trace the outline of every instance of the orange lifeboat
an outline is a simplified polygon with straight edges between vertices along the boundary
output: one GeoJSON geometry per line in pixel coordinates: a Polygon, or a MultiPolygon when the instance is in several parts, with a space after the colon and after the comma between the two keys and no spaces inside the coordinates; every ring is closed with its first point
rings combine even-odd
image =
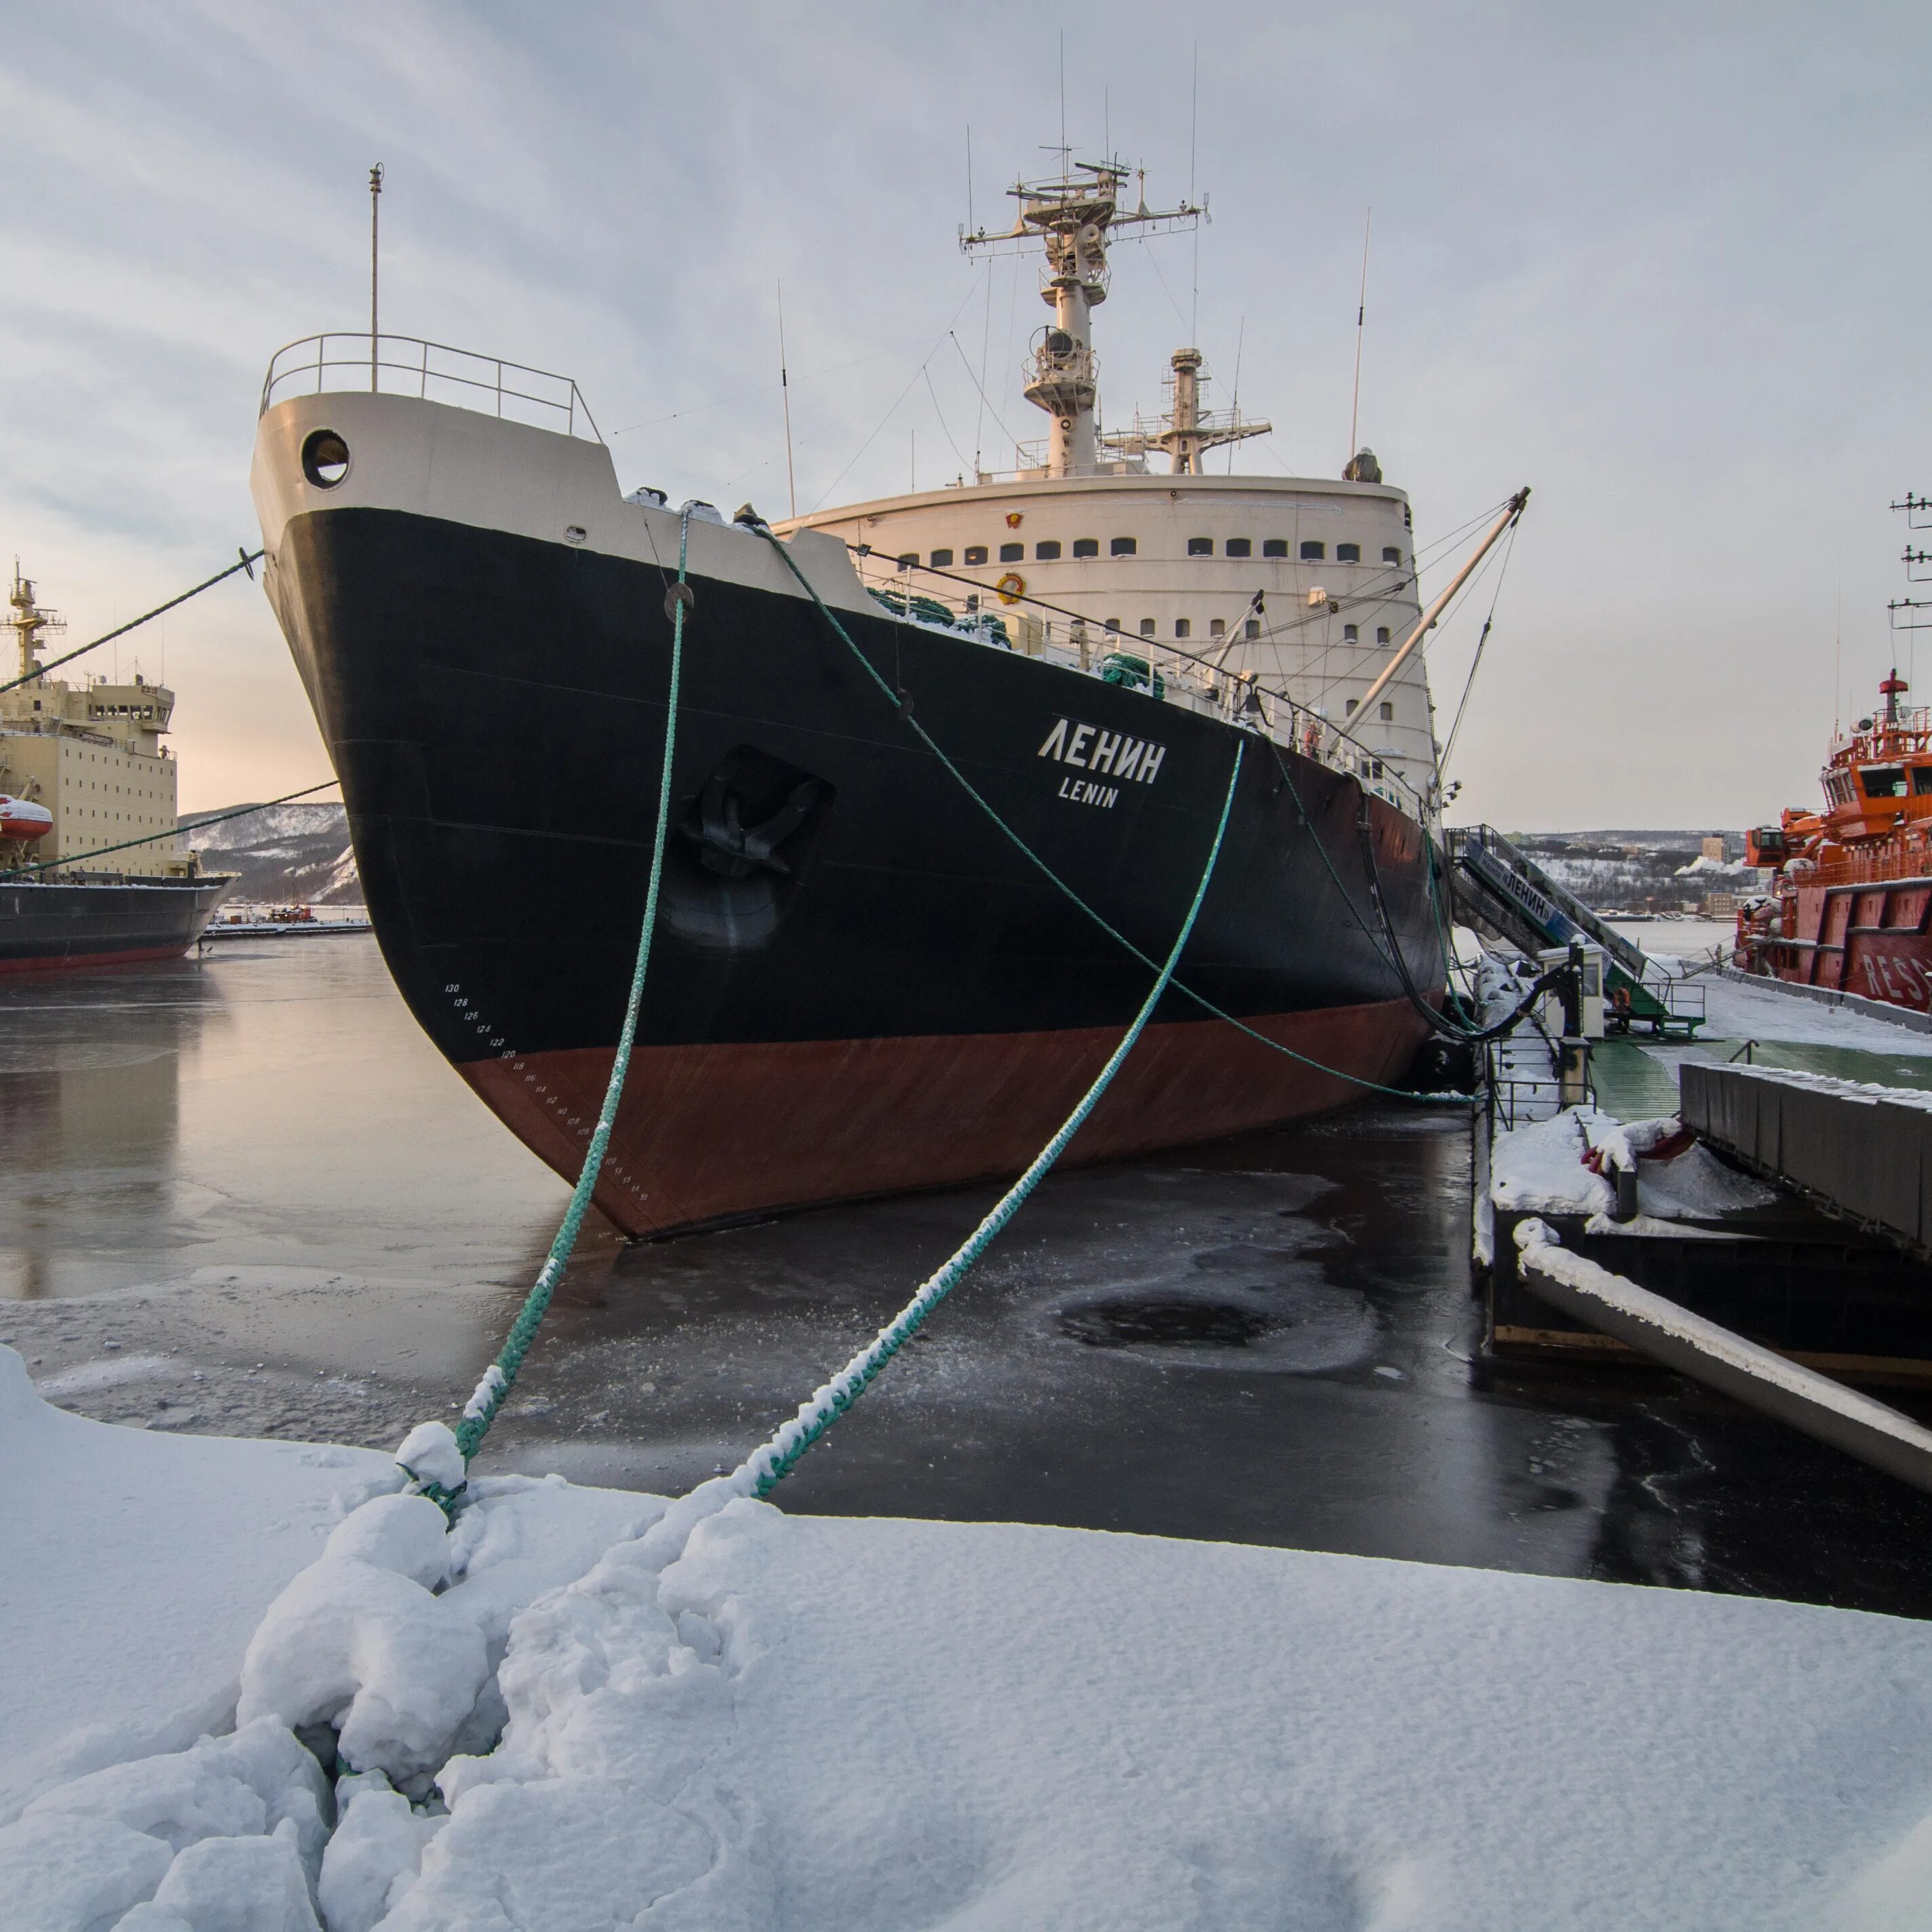
{"type": "Polygon", "coordinates": [[[38,839],[52,828],[52,816],[48,808],[0,793],[0,840],[23,841],[38,839]]]}

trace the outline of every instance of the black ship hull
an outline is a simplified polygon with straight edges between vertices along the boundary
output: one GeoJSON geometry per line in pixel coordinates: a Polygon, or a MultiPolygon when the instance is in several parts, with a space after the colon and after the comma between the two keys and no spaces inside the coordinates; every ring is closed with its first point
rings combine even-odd
{"type": "Polygon", "coordinates": [[[0,881],[0,974],[50,971],[177,957],[194,945],[233,880],[224,876],[191,879],[57,879],[0,881]]]}
{"type": "MultiPolygon", "coordinates": [[[[1444,976],[1422,828],[1348,777],[1212,716],[973,640],[872,614],[844,616],[856,644],[1016,835],[1010,838],[929,751],[808,599],[723,578],[694,577],[674,747],[672,829],[638,1047],[597,1203],[626,1232],[647,1234],[806,1204],[1010,1174],[1032,1156],[1092,1078],[1145,997],[1151,973],[1028,861],[1016,837],[1147,956],[1168,951],[1205,864],[1239,745],[1247,748],[1222,852],[1179,979],[1301,1057],[1274,1052],[1171,990],[1142,1045],[1070,1150],[1074,1160],[1112,1158],[1276,1122],[1359,1096],[1358,1081],[1400,1078],[1426,1029],[1389,957],[1392,934],[1414,986],[1433,998],[1444,976]]],[[[483,1098],[543,1159],[575,1178],[620,1033],[647,885],[670,661],[666,572],[644,561],[398,509],[343,506],[292,515],[271,545],[268,585],[340,777],[364,893],[384,955],[415,1017],[483,1098]]]]}

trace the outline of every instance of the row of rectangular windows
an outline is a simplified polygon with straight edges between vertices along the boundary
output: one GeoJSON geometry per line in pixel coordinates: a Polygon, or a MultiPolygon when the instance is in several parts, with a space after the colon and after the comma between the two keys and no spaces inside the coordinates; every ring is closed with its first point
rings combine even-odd
{"type": "MultiPolygon", "coordinates": [[[[1232,560],[1252,556],[1252,541],[1246,537],[1226,539],[1222,554],[1232,560]]],[[[1064,552],[1059,540],[1043,540],[1034,545],[1035,561],[1060,560],[1064,552]]],[[[1301,541],[1298,555],[1303,561],[1326,561],[1327,548],[1323,540],[1301,541]]],[[[1072,554],[1076,560],[1098,556],[1099,539],[1088,538],[1072,540],[1072,554]]],[[[998,546],[998,562],[1017,562],[1025,560],[1026,545],[1011,542],[998,546]]],[[[1110,540],[1110,555],[1129,557],[1137,554],[1137,538],[1117,536],[1110,540]]],[[[1335,561],[1360,563],[1363,549],[1359,543],[1342,542],[1336,544],[1335,561]]],[[[1187,539],[1187,554],[1190,557],[1214,555],[1214,539],[1205,536],[1187,539]]],[[[1290,553],[1287,539],[1263,539],[1263,558],[1287,559],[1290,553]]],[[[989,562],[988,546],[967,546],[962,560],[968,567],[989,562]]],[[[932,551],[928,560],[932,568],[944,568],[953,565],[956,554],[950,548],[932,551]]],[[[1400,548],[1386,545],[1381,552],[1383,562],[1398,565],[1402,561],[1400,548]]],[[[918,564],[917,553],[907,553],[897,560],[903,567],[918,564]]]]}
{"type": "MultiPolygon", "coordinates": [[[[1180,618],[1174,620],[1174,637],[1179,640],[1192,637],[1190,619],[1180,618]]],[[[1244,635],[1249,639],[1258,639],[1262,634],[1261,620],[1251,618],[1245,620],[1244,635]]],[[[1157,635],[1156,620],[1151,617],[1139,620],[1139,635],[1151,638],[1157,635]]],[[[1210,638],[1221,638],[1226,634],[1226,621],[1217,617],[1209,621],[1208,634],[1210,638]]],[[[1360,626],[1351,622],[1343,626],[1344,642],[1359,642],[1360,626]]],[[[1385,646],[1392,642],[1390,628],[1387,626],[1376,626],[1376,644],[1385,646]]],[[[1120,618],[1108,618],[1105,626],[1109,632],[1120,632],[1123,627],[1120,618]]]]}

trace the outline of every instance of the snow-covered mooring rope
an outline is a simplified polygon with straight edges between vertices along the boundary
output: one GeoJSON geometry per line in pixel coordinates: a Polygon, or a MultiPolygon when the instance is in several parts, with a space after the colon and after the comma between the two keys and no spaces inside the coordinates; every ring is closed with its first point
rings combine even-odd
{"type": "Polygon", "coordinates": [[[1239,744],[1214,839],[1193,898],[1164,964],[1132,1024],[1095,1079],[1054,1134],[966,1240],[924,1282],[904,1307],[722,1483],[736,1494],[766,1496],[858,1398],[992,1244],[1055,1162],[1090,1113],[1133,1048],[1168,985],[1195,926],[1219,860],[1242,767],[1246,744],[1239,744]]]}
{"type": "Polygon", "coordinates": [[[597,1185],[619,1108],[634,1044],[657,915],[668,822],[686,616],[694,601],[686,580],[689,508],[681,516],[678,571],[665,596],[673,624],[664,743],[648,886],[626,1013],[602,1106],[572,1196],[539,1273],[502,1347],[473,1390],[453,1438],[441,1424],[420,1424],[399,1446],[396,1458],[418,1489],[451,1514],[464,1484],[466,1471],[514,1382],[576,1244],[597,1185]]]}

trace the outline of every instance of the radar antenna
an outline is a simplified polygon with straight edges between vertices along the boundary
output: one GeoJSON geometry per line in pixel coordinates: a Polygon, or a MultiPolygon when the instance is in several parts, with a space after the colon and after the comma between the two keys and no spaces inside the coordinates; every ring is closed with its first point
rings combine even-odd
{"type": "Polygon", "coordinates": [[[1023,393],[1052,421],[1047,475],[1055,477],[1094,474],[1098,468],[1097,364],[1093,346],[1091,311],[1108,294],[1107,250],[1112,232],[1132,228],[1148,235],[1180,232],[1194,228],[1207,213],[1207,198],[1160,212],[1147,208],[1142,169],[1136,207],[1122,212],[1120,191],[1132,171],[1118,162],[1076,162],[1063,152],[1063,172],[1051,179],[1016,184],[1009,192],[1021,205],[1012,228],[996,233],[981,228],[959,234],[962,252],[1018,253],[1037,239],[1044,243],[1047,264],[1040,290],[1054,318],[1036,341],[1023,393]]]}

